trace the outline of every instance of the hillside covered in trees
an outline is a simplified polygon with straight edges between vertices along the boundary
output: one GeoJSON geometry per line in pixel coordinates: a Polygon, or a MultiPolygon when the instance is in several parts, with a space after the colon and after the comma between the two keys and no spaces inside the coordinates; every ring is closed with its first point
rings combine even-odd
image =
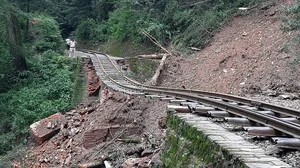
{"type": "MultiPolygon", "coordinates": [[[[80,59],[72,60],[67,58],[64,53],[65,47],[64,38],[72,38],[87,46],[95,46],[99,44],[123,42],[128,42],[141,45],[149,40],[140,31],[145,30],[165,45],[171,44],[182,50],[190,47],[203,48],[210,43],[215,33],[233,16],[248,13],[237,9],[241,7],[254,7],[261,1],[257,0],[137,0],[0,0],[0,133],[0,156],[7,156],[26,143],[29,136],[29,125],[36,121],[55,113],[68,111],[81,102],[83,81],[78,79],[82,66],[80,59]]],[[[286,24],[282,29],[287,31],[299,29],[299,3],[286,13],[293,15],[294,19],[285,19],[286,24]]]]}

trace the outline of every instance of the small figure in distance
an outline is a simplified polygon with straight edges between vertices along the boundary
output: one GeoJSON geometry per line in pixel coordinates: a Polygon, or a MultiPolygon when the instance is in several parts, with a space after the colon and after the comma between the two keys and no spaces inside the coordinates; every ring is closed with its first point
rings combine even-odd
{"type": "Polygon", "coordinates": [[[69,57],[72,57],[70,58],[75,57],[75,51],[76,51],[75,47],[77,43],[75,40],[71,40],[70,43],[69,57]]]}

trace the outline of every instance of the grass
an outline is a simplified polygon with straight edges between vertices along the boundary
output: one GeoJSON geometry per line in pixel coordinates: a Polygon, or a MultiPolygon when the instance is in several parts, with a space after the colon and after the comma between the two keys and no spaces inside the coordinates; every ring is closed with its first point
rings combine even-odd
{"type": "Polygon", "coordinates": [[[228,151],[224,150],[219,146],[215,144],[208,139],[206,135],[199,131],[195,128],[190,126],[183,121],[177,116],[173,116],[171,112],[168,115],[168,129],[167,136],[166,145],[163,152],[163,160],[166,167],[199,167],[206,164],[211,163],[216,167],[244,167],[243,163],[235,159],[233,159],[231,155],[229,155],[228,151]]]}
{"type": "Polygon", "coordinates": [[[138,81],[141,82],[145,82],[149,79],[154,75],[156,70],[158,66],[158,63],[152,60],[142,59],[130,58],[130,68],[131,72],[127,74],[127,76],[133,78],[138,81]]]}
{"type": "Polygon", "coordinates": [[[81,103],[84,97],[84,74],[82,72],[83,63],[82,60],[77,57],[76,62],[76,63],[75,67],[73,71],[74,81],[74,85],[72,93],[71,106],[71,107],[75,107],[77,105],[81,103]]]}

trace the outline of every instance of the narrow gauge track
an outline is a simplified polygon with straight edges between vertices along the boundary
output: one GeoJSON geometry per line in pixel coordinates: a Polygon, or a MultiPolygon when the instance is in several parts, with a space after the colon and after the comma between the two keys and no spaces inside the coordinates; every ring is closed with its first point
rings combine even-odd
{"type": "Polygon", "coordinates": [[[125,76],[107,55],[92,51],[83,51],[89,54],[97,73],[104,82],[115,90],[121,91],[130,94],[136,94],[140,95],[147,94],[162,95],[157,97],[169,96],[174,97],[177,99],[181,99],[186,100],[192,103],[199,103],[199,105],[204,105],[213,107],[221,111],[226,111],[231,114],[249,119],[249,120],[274,129],[295,138],[300,138],[300,125],[296,122],[291,122],[290,118],[297,121],[300,116],[300,111],[295,110],[265,103],[235,96],[210,92],[205,92],[196,90],[178,89],[171,88],[150,86],[141,84],[130,79],[125,76]],[[285,118],[279,118],[282,114],[288,115],[290,119],[285,118]],[[257,110],[252,109],[254,105],[257,110]],[[242,105],[246,104],[246,106],[239,106],[242,105]],[[291,118],[296,116],[297,118],[291,118]]]}

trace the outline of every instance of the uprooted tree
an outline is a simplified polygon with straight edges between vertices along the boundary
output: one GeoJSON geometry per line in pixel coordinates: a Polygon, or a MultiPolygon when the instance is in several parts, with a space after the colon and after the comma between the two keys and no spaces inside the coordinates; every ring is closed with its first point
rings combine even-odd
{"type": "Polygon", "coordinates": [[[165,63],[166,60],[168,55],[172,56],[172,53],[170,52],[160,44],[158,40],[157,40],[147,32],[144,30],[140,31],[148,38],[149,38],[151,42],[152,42],[164,51],[167,53],[165,54],[164,54],[156,71],[156,72],[152,78],[151,77],[150,84],[153,85],[157,85],[159,76],[160,76],[162,70],[163,70],[165,63]]]}

